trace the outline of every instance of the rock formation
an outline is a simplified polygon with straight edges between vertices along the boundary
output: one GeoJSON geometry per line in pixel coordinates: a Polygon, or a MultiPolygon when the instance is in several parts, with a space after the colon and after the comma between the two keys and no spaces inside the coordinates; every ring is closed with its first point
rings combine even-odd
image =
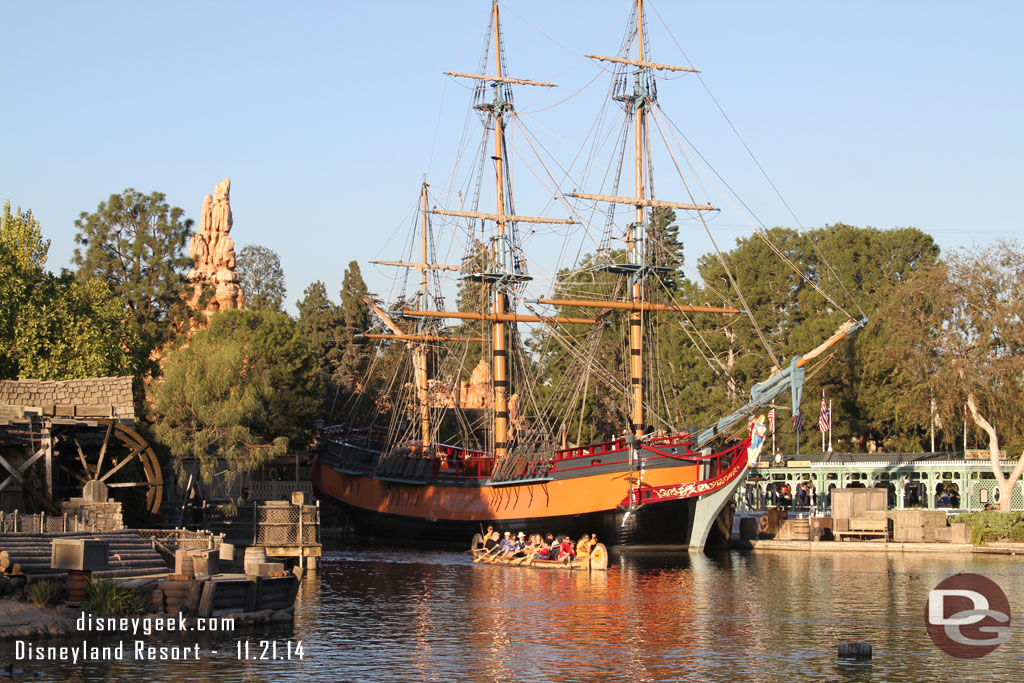
{"type": "Polygon", "coordinates": [[[195,264],[187,276],[193,287],[193,295],[190,305],[198,309],[203,291],[209,286],[214,287],[214,295],[205,306],[204,310],[208,318],[221,309],[244,309],[244,295],[239,284],[241,278],[234,272],[236,261],[233,241],[229,234],[233,223],[230,205],[230,177],[215,186],[214,196],[207,194],[204,200],[200,221],[200,230],[192,236],[189,253],[195,264]]]}
{"type": "MultiPolygon", "coordinates": [[[[462,410],[474,410],[489,409],[493,407],[493,393],[491,367],[487,361],[482,358],[474,369],[468,382],[461,382],[459,406],[462,410]]],[[[512,394],[509,398],[508,406],[510,426],[513,431],[526,429],[525,419],[521,413],[519,394],[512,394]]]]}
{"type": "Polygon", "coordinates": [[[464,410],[487,409],[493,405],[493,392],[491,384],[491,367],[486,361],[482,358],[472,372],[469,382],[461,382],[460,403],[460,408],[464,410]]]}

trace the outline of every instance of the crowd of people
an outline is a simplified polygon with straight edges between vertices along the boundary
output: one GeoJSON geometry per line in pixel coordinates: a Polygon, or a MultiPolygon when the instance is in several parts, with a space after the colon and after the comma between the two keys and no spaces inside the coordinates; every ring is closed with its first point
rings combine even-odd
{"type": "Polygon", "coordinates": [[[556,536],[549,532],[546,536],[536,533],[528,536],[521,531],[514,535],[509,530],[501,534],[489,525],[483,536],[483,546],[473,549],[478,558],[495,559],[503,557],[508,558],[524,558],[561,561],[566,563],[579,559],[586,559],[598,543],[596,534],[584,534],[575,544],[568,535],[556,536]]]}

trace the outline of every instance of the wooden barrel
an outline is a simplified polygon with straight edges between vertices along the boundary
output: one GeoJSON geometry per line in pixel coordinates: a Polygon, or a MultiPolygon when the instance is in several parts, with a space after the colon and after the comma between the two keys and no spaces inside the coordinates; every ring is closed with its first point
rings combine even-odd
{"type": "Polygon", "coordinates": [[[66,582],[67,590],[66,604],[73,606],[79,606],[86,600],[86,592],[90,576],[92,571],[74,570],[68,570],[66,582]]]}
{"type": "Polygon", "coordinates": [[[744,517],[740,519],[739,530],[740,538],[744,540],[752,540],[757,538],[758,526],[758,518],[754,517],[744,517]]]}
{"type": "Polygon", "coordinates": [[[265,548],[256,546],[250,546],[245,549],[243,560],[244,573],[248,576],[253,576],[258,574],[259,570],[259,565],[267,562],[267,558],[265,548]]]}
{"type": "Polygon", "coordinates": [[[602,571],[607,569],[609,557],[606,547],[603,543],[599,543],[591,549],[589,560],[589,567],[591,571],[602,571]]]}

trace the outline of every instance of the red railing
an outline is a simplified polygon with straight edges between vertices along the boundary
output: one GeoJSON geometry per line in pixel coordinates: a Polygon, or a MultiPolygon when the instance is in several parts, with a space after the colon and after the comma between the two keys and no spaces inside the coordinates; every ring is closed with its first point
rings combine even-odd
{"type": "MultiPolygon", "coordinates": [[[[494,464],[494,456],[484,451],[443,444],[425,447],[417,443],[405,443],[400,446],[408,452],[408,456],[432,460],[431,474],[435,477],[467,479],[485,479],[491,476],[494,464]]],[[[555,450],[551,458],[524,464],[524,469],[517,476],[538,476],[556,472],[619,464],[628,460],[629,445],[624,437],[611,441],[564,449],[555,450]],[[597,457],[622,452],[622,459],[604,458],[598,461],[597,457]]],[[[738,450],[746,447],[747,441],[720,452],[704,455],[691,451],[692,434],[682,434],[655,438],[641,444],[642,449],[656,458],[670,458],[696,464],[707,463],[708,467],[699,483],[715,480],[723,474],[723,459],[732,458],[725,471],[731,472],[738,461],[745,465],[746,459],[736,455],[738,450]],[[678,453],[664,449],[678,449],[683,446],[686,452],[678,453]]],[[[333,427],[329,436],[340,441],[355,437],[360,440],[377,436],[369,430],[333,427]]]]}
{"type": "Polygon", "coordinates": [[[723,451],[706,455],[690,454],[683,456],[664,452],[644,445],[645,449],[660,455],[693,462],[713,464],[710,472],[697,481],[683,484],[652,487],[641,486],[634,489],[619,505],[624,508],[628,506],[705,495],[720,489],[732,482],[745,471],[747,464],[747,450],[749,438],[723,451]],[[727,458],[729,462],[723,471],[722,463],[727,458]]]}
{"type": "Polygon", "coordinates": [[[617,440],[564,449],[555,450],[554,460],[558,460],[582,457],[590,457],[596,455],[601,455],[606,453],[624,450],[627,449],[625,439],[617,439],[617,440]]]}

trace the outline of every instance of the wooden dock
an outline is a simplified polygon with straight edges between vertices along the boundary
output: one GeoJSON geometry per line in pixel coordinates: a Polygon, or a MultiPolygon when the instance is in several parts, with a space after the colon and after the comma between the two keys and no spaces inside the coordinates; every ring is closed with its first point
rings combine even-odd
{"type": "Polygon", "coordinates": [[[729,544],[730,549],[762,551],[766,550],[833,553],[842,552],[909,553],[966,554],[989,554],[1024,555],[1024,543],[993,543],[977,546],[967,543],[888,542],[880,539],[864,541],[851,540],[837,541],[780,540],[774,539],[732,539],[729,544]]]}

